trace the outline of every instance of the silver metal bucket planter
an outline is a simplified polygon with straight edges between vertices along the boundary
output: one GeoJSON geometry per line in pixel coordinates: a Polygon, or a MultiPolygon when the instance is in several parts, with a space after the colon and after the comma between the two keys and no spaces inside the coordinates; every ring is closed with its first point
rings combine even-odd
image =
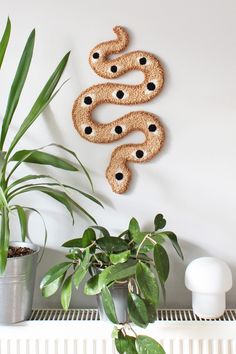
{"type": "MultiPolygon", "coordinates": [[[[127,308],[128,304],[127,303],[128,291],[128,287],[127,282],[119,282],[121,283],[116,283],[112,285],[109,289],[111,293],[114,303],[116,311],[117,318],[119,322],[119,323],[123,323],[127,322],[128,318],[127,308]]],[[[109,321],[105,313],[102,302],[101,295],[97,295],[97,300],[100,317],[101,320],[105,321],[109,321]]]]}
{"type": "Polygon", "coordinates": [[[33,297],[35,278],[38,254],[40,250],[40,247],[34,244],[26,242],[11,242],[9,246],[20,247],[27,247],[34,251],[34,253],[20,257],[8,258],[6,269],[3,275],[0,275],[0,323],[9,324],[27,320],[31,314],[33,297]]]}

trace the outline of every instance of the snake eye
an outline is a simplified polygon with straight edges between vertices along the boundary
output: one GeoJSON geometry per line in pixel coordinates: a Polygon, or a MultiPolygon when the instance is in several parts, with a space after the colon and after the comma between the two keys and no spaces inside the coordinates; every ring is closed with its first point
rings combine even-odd
{"type": "Polygon", "coordinates": [[[112,73],[116,73],[118,68],[117,67],[116,65],[112,65],[110,69],[112,73]]]}
{"type": "Polygon", "coordinates": [[[132,155],[135,159],[140,160],[146,157],[147,156],[147,152],[143,150],[139,149],[140,150],[135,150],[132,154],[132,155]]]}
{"type": "Polygon", "coordinates": [[[92,132],[92,128],[89,126],[87,126],[87,128],[86,126],[84,130],[85,134],[90,135],[92,132]]]}
{"type": "Polygon", "coordinates": [[[112,128],[111,133],[111,134],[115,135],[119,135],[123,133],[126,129],[127,128],[123,125],[116,125],[116,126],[112,128]]]}
{"type": "Polygon", "coordinates": [[[124,176],[123,173],[119,172],[115,174],[115,177],[117,181],[121,181],[122,180],[124,176]]]}
{"type": "Polygon", "coordinates": [[[148,130],[151,132],[155,132],[157,129],[157,128],[155,124],[151,124],[148,126],[148,130]]]}
{"type": "Polygon", "coordinates": [[[87,108],[91,106],[95,101],[96,96],[92,93],[89,93],[85,96],[83,96],[81,102],[82,100],[81,105],[83,107],[87,107],[87,108]]]}
{"type": "Polygon", "coordinates": [[[155,80],[151,80],[153,81],[148,82],[146,86],[145,94],[149,95],[153,93],[155,94],[154,90],[155,91],[157,87],[157,81],[155,80]]]}
{"type": "Polygon", "coordinates": [[[139,61],[140,65],[145,65],[147,63],[147,59],[144,57],[140,58],[139,61]]]}
{"type": "Polygon", "coordinates": [[[149,82],[147,85],[147,89],[150,91],[154,91],[156,87],[156,86],[153,82],[149,82]]]}
{"type": "Polygon", "coordinates": [[[82,124],[81,127],[82,134],[83,132],[88,138],[89,140],[91,137],[95,137],[96,133],[96,132],[91,126],[86,124],[82,124]]]}
{"type": "Polygon", "coordinates": [[[122,90],[117,90],[119,91],[114,91],[112,94],[113,97],[119,100],[125,99],[129,96],[128,93],[122,90]]]}
{"type": "Polygon", "coordinates": [[[92,53],[94,54],[92,55],[94,59],[98,59],[99,57],[99,53],[98,52],[94,52],[96,53],[92,53]]]}
{"type": "Polygon", "coordinates": [[[92,103],[92,98],[90,96],[86,96],[84,99],[84,103],[87,105],[93,104],[92,103]]]}

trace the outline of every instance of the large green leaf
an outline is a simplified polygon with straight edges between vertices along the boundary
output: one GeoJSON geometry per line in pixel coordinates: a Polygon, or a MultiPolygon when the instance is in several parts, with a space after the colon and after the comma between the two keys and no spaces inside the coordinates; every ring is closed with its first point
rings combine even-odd
{"type": "Polygon", "coordinates": [[[128,248],[129,247],[127,242],[120,238],[111,236],[109,237],[103,237],[98,239],[97,242],[98,247],[102,250],[107,253],[121,252],[127,250],[128,248]]]}
{"type": "Polygon", "coordinates": [[[0,70],[1,68],[6,51],[8,44],[10,36],[11,28],[11,23],[9,18],[8,18],[6,26],[2,37],[0,43],[0,70]]]}
{"type": "Polygon", "coordinates": [[[10,197],[13,198],[18,195],[25,193],[34,191],[38,191],[46,194],[52,198],[56,200],[60,203],[64,205],[65,207],[69,212],[72,218],[73,224],[74,222],[73,212],[72,205],[72,200],[66,193],[59,190],[50,188],[48,187],[37,185],[33,185],[29,187],[21,190],[10,197]]]}
{"type": "Polygon", "coordinates": [[[61,158],[55,155],[50,154],[45,152],[34,150],[19,150],[21,151],[17,151],[11,158],[10,161],[19,161],[23,159],[24,159],[24,162],[38,164],[48,165],[53,166],[57,168],[66,170],[71,171],[78,171],[78,169],[73,165],[64,159],[61,158]]]}
{"type": "MultiPolygon", "coordinates": [[[[8,192],[13,188],[18,185],[26,182],[31,180],[40,179],[51,179],[55,180],[54,178],[48,175],[44,175],[42,174],[40,175],[30,174],[16,180],[12,183],[10,184],[6,190],[8,192]]],[[[20,187],[22,188],[26,187],[24,185],[20,187]]],[[[15,189],[14,191],[16,191],[15,189]]]]}
{"type": "MultiPolygon", "coordinates": [[[[40,148],[40,149],[36,149],[31,151],[27,154],[23,156],[22,157],[14,166],[10,172],[9,172],[7,177],[6,180],[8,186],[11,177],[14,173],[15,171],[24,161],[26,159],[34,152],[32,151],[37,151],[41,149],[43,148],[40,148]]],[[[6,160],[8,158],[9,150],[6,156],[6,160]]]]}
{"type": "Polygon", "coordinates": [[[120,330],[118,336],[115,340],[115,344],[117,351],[121,354],[137,354],[137,352],[135,346],[135,338],[127,335],[123,335],[123,334],[120,330]]]}
{"type": "Polygon", "coordinates": [[[156,242],[159,244],[163,244],[165,242],[165,238],[163,237],[161,232],[154,232],[153,234],[152,232],[151,238],[156,242]]]}
{"type": "Polygon", "coordinates": [[[164,282],[167,280],[169,273],[169,267],[170,269],[169,262],[169,258],[167,253],[165,250],[161,245],[157,244],[154,247],[154,249],[153,256],[156,269],[156,270],[161,281],[164,282]]]}
{"type": "Polygon", "coordinates": [[[153,244],[147,238],[144,242],[144,238],[150,233],[148,232],[142,232],[140,229],[140,227],[137,220],[134,218],[133,217],[130,221],[129,226],[129,232],[131,236],[135,243],[139,245],[140,244],[142,243],[142,247],[140,250],[140,252],[144,252],[144,253],[148,252],[153,248],[153,244]]]}
{"type": "Polygon", "coordinates": [[[9,245],[10,232],[9,227],[9,216],[8,211],[6,207],[2,207],[1,210],[1,220],[0,239],[0,274],[1,274],[5,271],[7,260],[8,251],[9,245]]]}
{"type": "MultiPolygon", "coordinates": [[[[87,177],[89,181],[92,188],[93,190],[93,187],[91,179],[87,171],[81,162],[78,157],[74,152],[63,146],[58,144],[52,143],[45,146],[39,148],[37,149],[31,150],[30,149],[28,155],[27,153],[20,158],[18,157],[19,160],[18,161],[13,168],[9,173],[7,179],[7,183],[14,172],[26,159],[30,158],[32,154],[42,150],[49,147],[56,147],[65,151],[69,154],[72,155],[75,160],[79,163],[87,177]]],[[[80,190],[75,188],[74,190],[75,190],[83,195],[89,199],[90,199],[98,204],[102,206],[102,204],[96,199],[92,196],[80,190]]],[[[72,187],[68,186],[66,187],[69,188],[73,189],[72,187]]],[[[73,168],[75,167],[72,164],[73,168]]]]}
{"type": "Polygon", "coordinates": [[[59,289],[63,282],[65,277],[65,272],[62,276],[56,279],[52,282],[46,286],[45,285],[42,289],[42,293],[43,297],[47,298],[55,294],[58,289],[59,289]]]}
{"type": "Polygon", "coordinates": [[[26,241],[25,240],[27,236],[27,218],[26,214],[24,210],[25,209],[18,205],[16,205],[16,209],[17,211],[20,224],[21,230],[21,237],[22,241],[26,241]]]}
{"type": "Polygon", "coordinates": [[[156,231],[160,229],[163,229],[164,228],[166,224],[166,220],[164,218],[162,214],[157,214],[154,219],[155,232],[156,231]]]}
{"type": "Polygon", "coordinates": [[[33,30],[30,35],[27,41],[24,49],[14,78],[11,86],[10,93],[8,99],[6,110],[3,120],[1,132],[0,143],[0,150],[2,150],[3,146],[6,136],[8,130],[13,116],[17,106],[24,86],[28,73],[32,58],[34,46],[35,38],[35,30],[33,30]]]}
{"type": "Polygon", "coordinates": [[[102,302],[104,310],[109,320],[113,323],[118,324],[119,322],[117,318],[115,307],[112,296],[109,289],[106,286],[102,288],[101,293],[102,302]]]}
{"type": "Polygon", "coordinates": [[[145,328],[148,324],[149,322],[147,309],[145,303],[141,297],[136,294],[132,293],[128,293],[128,313],[130,318],[133,323],[141,327],[145,328]]]}
{"type": "Polygon", "coordinates": [[[159,278],[162,293],[164,302],[164,306],[166,303],[166,294],[165,283],[161,280],[159,278]]]}
{"type": "Polygon", "coordinates": [[[90,263],[90,259],[91,255],[90,254],[89,249],[86,249],[85,253],[84,251],[84,255],[83,259],[79,265],[78,269],[75,271],[73,279],[76,289],[78,289],[81,282],[84,278],[88,271],[88,268],[90,263]]]}
{"type": "Polygon", "coordinates": [[[2,179],[2,176],[3,170],[5,166],[5,160],[6,152],[0,151],[0,179],[2,179]]]}
{"type": "MultiPolygon", "coordinates": [[[[42,186],[56,186],[64,189],[65,192],[67,188],[68,189],[74,190],[76,191],[97,204],[103,207],[103,205],[97,199],[90,195],[79,190],[78,189],[68,185],[62,184],[60,182],[48,183],[26,184],[21,186],[17,188],[12,191],[10,191],[13,187],[17,185],[27,181],[27,180],[31,180],[43,178],[51,179],[52,180],[57,181],[56,179],[48,175],[27,175],[27,176],[12,183],[6,190],[8,192],[8,200],[12,199],[14,196],[18,194],[18,191],[22,190],[22,193],[24,193],[24,190],[29,187],[42,186]]],[[[68,200],[70,200],[73,205],[88,216],[95,224],[96,220],[84,209],[80,206],[72,199],[68,196],[68,200]]]]}
{"type": "Polygon", "coordinates": [[[68,251],[70,252],[66,254],[66,258],[71,259],[69,260],[73,260],[77,262],[78,260],[82,260],[83,258],[83,253],[80,249],[76,248],[73,248],[68,251]]]}
{"type": "Polygon", "coordinates": [[[136,278],[139,288],[141,291],[145,299],[149,301],[151,303],[155,305],[159,304],[158,303],[159,297],[159,290],[157,281],[154,274],[153,273],[148,266],[144,263],[139,261],[136,267],[136,278]]]}
{"type": "Polygon", "coordinates": [[[117,253],[111,254],[110,253],[110,257],[109,257],[112,264],[124,263],[125,262],[129,259],[131,252],[130,250],[127,250],[122,252],[115,254],[117,253]]]}
{"type": "Polygon", "coordinates": [[[92,226],[92,228],[99,230],[103,235],[105,237],[110,237],[110,233],[109,232],[105,227],[99,226],[92,226]]]}
{"type": "Polygon", "coordinates": [[[76,247],[81,248],[85,248],[92,244],[96,239],[96,235],[93,229],[91,228],[87,228],[84,232],[82,237],[80,238],[73,239],[65,242],[62,246],[64,247],[71,248],[76,247]]]}
{"type": "Polygon", "coordinates": [[[168,237],[177,253],[182,260],[184,259],[184,257],[182,251],[178,242],[177,237],[173,232],[169,231],[166,231],[158,234],[164,237],[168,237]]]}
{"type": "Polygon", "coordinates": [[[145,300],[144,300],[147,310],[148,315],[148,319],[149,323],[154,323],[157,319],[157,310],[156,305],[151,304],[149,301],[145,300]]]}
{"type": "MultiPolygon", "coordinates": [[[[21,194],[32,191],[39,191],[44,193],[48,195],[64,205],[67,209],[71,215],[73,224],[74,224],[73,209],[73,207],[78,209],[78,210],[84,214],[96,224],[96,221],[91,214],[90,214],[80,205],[74,200],[66,193],[61,191],[58,189],[54,189],[47,187],[43,186],[46,185],[52,185],[49,183],[42,184],[44,183],[40,184],[33,184],[27,188],[24,188],[15,193],[11,194],[11,196],[8,196],[8,200],[12,199],[18,195],[21,194]]],[[[58,184],[58,186],[62,186],[64,185],[58,184]]]]}
{"type": "Polygon", "coordinates": [[[87,295],[95,295],[100,293],[103,286],[107,285],[105,284],[101,284],[101,281],[99,279],[99,274],[96,274],[88,280],[84,287],[84,294],[87,295]]]}
{"type": "Polygon", "coordinates": [[[135,239],[136,235],[140,233],[140,227],[137,220],[134,218],[132,218],[129,223],[129,225],[128,229],[133,239],[135,239]]]}
{"type": "Polygon", "coordinates": [[[67,272],[67,271],[71,266],[71,262],[64,262],[56,265],[50,269],[49,270],[44,276],[40,284],[40,289],[42,289],[46,286],[47,286],[55,280],[59,278],[67,272]]]}
{"type": "Polygon", "coordinates": [[[0,207],[4,207],[2,206],[6,207],[9,211],[10,209],[10,208],[8,204],[8,198],[7,200],[6,195],[1,185],[0,187],[0,207]]]}
{"type": "Polygon", "coordinates": [[[62,247],[71,248],[85,248],[83,247],[83,243],[82,236],[81,238],[77,238],[69,240],[62,244],[62,247]]]}
{"type": "Polygon", "coordinates": [[[68,310],[71,299],[72,291],[72,283],[73,275],[72,273],[64,282],[61,291],[61,304],[64,310],[68,310]]]}
{"type": "Polygon", "coordinates": [[[73,274],[71,274],[64,282],[62,286],[61,293],[61,304],[63,308],[63,309],[67,311],[69,307],[72,293],[72,286],[73,274]]]}
{"type": "Polygon", "coordinates": [[[57,93],[59,89],[55,92],[54,91],[62,75],[67,63],[69,58],[70,52],[63,57],[63,58],[60,62],[55,70],[52,74],[44,87],[32,107],[29,113],[21,125],[19,129],[11,143],[7,153],[8,158],[13,149],[21,138],[38,117],[48,105],[57,93]]]}
{"type": "Polygon", "coordinates": [[[95,295],[101,292],[101,289],[105,286],[115,281],[122,280],[134,275],[135,274],[136,266],[136,262],[134,261],[128,261],[128,262],[116,264],[103,269],[101,273],[96,275],[89,279],[89,280],[85,285],[84,289],[84,293],[87,295],[95,295]]]}
{"type": "Polygon", "coordinates": [[[138,354],[165,354],[165,352],[162,346],[156,341],[154,339],[147,336],[141,335],[140,335],[136,337],[135,342],[135,346],[138,354]]]}

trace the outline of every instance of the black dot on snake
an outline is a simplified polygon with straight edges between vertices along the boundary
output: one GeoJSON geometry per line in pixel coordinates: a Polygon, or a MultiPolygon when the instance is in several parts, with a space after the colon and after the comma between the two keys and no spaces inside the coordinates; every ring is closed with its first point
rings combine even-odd
{"type": "Polygon", "coordinates": [[[84,99],[84,103],[87,105],[90,105],[92,102],[92,98],[90,96],[86,96],[84,99]]]}
{"type": "Polygon", "coordinates": [[[90,135],[92,132],[92,128],[89,126],[87,126],[87,128],[86,126],[84,130],[85,134],[90,135]]]}
{"type": "Polygon", "coordinates": [[[115,127],[115,131],[117,134],[121,134],[123,130],[121,126],[117,126],[115,127]]]}
{"type": "Polygon", "coordinates": [[[120,173],[116,173],[115,175],[115,178],[118,180],[122,180],[123,178],[123,174],[119,172],[120,173]]]}
{"type": "Polygon", "coordinates": [[[141,150],[137,150],[136,153],[136,157],[138,158],[142,158],[144,154],[145,153],[141,150]]]}
{"type": "Polygon", "coordinates": [[[124,96],[124,92],[121,90],[119,90],[119,92],[118,90],[116,94],[117,98],[122,99],[124,96]]]}
{"type": "Polygon", "coordinates": [[[147,84],[147,89],[150,91],[154,91],[156,87],[154,83],[151,82],[147,84]]]}
{"type": "Polygon", "coordinates": [[[155,124],[150,124],[148,128],[150,132],[155,132],[157,128],[155,124]]]}
{"type": "Polygon", "coordinates": [[[94,59],[98,59],[99,58],[99,54],[100,53],[97,52],[93,53],[93,57],[94,59]]]}
{"type": "Polygon", "coordinates": [[[147,61],[145,57],[143,57],[139,59],[140,66],[141,65],[145,65],[147,61]]]}
{"type": "Polygon", "coordinates": [[[117,66],[113,65],[114,66],[111,66],[110,70],[111,68],[111,72],[116,73],[117,71],[117,66]]]}

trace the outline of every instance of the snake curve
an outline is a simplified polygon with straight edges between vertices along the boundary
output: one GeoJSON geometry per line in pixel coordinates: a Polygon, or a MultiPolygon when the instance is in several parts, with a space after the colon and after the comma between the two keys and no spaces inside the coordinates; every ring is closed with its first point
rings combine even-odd
{"type": "Polygon", "coordinates": [[[158,59],[150,53],[142,51],[134,51],[123,55],[114,59],[107,59],[110,55],[119,53],[125,49],[128,45],[129,39],[127,31],[122,26],[116,26],[113,30],[117,37],[117,39],[98,44],[91,52],[89,58],[90,67],[100,76],[107,79],[114,79],[132,70],[138,70],[144,72],[144,80],[141,84],[133,85],[114,83],[103,83],[92,86],[82,92],[75,101],[73,106],[72,115],[75,128],[83,138],[94,143],[109,143],[120,139],[134,131],[142,131],[145,135],[146,139],[143,143],[135,144],[126,144],[116,147],[112,153],[110,162],[106,172],[106,176],[114,192],[120,194],[126,191],[131,179],[131,172],[128,166],[128,162],[142,163],[151,159],[160,151],[164,141],[164,130],[158,118],[153,114],[143,111],[137,111],[131,112],[109,123],[99,123],[93,120],[92,113],[96,106],[105,103],[127,105],[139,104],[147,102],[157,96],[161,90],[164,82],[164,72],[158,59]]]}

